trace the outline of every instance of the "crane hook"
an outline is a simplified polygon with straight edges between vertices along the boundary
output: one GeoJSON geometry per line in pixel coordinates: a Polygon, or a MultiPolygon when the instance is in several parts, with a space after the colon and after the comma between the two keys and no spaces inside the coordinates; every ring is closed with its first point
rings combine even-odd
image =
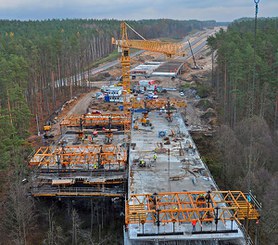
{"type": "Polygon", "coordinates": [[[254,0],[255,6],[255,16],[256,14],[255,18],[257,18],[258,10],[258,5],[260,1],[261,0],[254,0]]]}

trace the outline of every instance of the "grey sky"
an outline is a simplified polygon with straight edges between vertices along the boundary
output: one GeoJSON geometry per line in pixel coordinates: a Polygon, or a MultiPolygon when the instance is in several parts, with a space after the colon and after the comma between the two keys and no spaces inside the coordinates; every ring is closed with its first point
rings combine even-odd
{"type": "MultiPolygon", "coordinates": [[[[4,19],[37,20],[57,18],[61,19],[70,18],[90,18],[101,19],[105,18],[109,19],[113,18],[118,19],[146,19],[167,18],[184,20],[193,19],[204,20],[231,21],[243,17],[250,17],[254,16],[254,0],[0,0],[0,19],[4,19]]],[[[259,17],[272,17],[277,16],[278,10],[278,0],[261,0],[259,4],[259,17]]]]}

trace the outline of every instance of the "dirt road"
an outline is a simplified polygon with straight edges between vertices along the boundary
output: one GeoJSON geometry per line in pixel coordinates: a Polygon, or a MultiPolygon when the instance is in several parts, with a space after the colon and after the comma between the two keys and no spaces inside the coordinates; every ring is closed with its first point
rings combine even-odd
{"type": "Polygon", "coordinates": [[[82,96],[75,105],[71,108],[67,114],[69,116],[75,114],[85,114],[87,111],[87,109],[91,102],[92,98],[96,92],[96,89],[95,89],[90,92],[82,96]]]}

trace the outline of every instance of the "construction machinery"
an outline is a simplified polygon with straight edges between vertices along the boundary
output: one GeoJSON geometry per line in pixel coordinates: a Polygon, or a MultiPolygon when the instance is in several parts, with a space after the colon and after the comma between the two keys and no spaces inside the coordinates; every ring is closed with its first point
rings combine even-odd
{"type": "Polygon", "coordinates": [[[148,111],[142,113],[143,115],[143,116],[140,121],[141,121],[142,125],[145,126],[151,126],[150,119],[149,121],[148,115],[148,111]]]}
{"type": "Polygon", "coordinates": [[[54,146],[40,147],[29,161],[29,166],[32,167],[38,176],[33,185],[32,191],[32,195],[38,197],[64,197],[68,196],[72,197],[85,196],[110,196],[115,197],[124,195],[124,189],[126,178],[126,173],[127,151],[120,144],[88,145],[66,145],[62,144],[61,146],[54,146]]]}
{"type": "MultiPolygon", "coordinates": [[[[130,69],[131,65],[130,52],[130,48],[132,48],[165,54],[169,58],[175,56],[185,56],[185,52],[183,50],[183,44],[177,43],[163,42],[159,41],[147,40],[144,38],[136,31],[125,22],[121,22],[121,40],[117,40],[114,38],[112,38],[112,44],[117,45],[119,52],[121,52],[122,77],[123,95],[123,104],[124,114],[131,118],[130,108],[139,107],[138,102],[132,101],[130,93],[131,89],[130,84],[130,69]],[[127,28],[129,28],[144,40],[129,40],[127,32],[127,28]]],[[[161,104],[161,102],[165,104],[165,100],[160,101],[155,99],[155,104],[161,104]]],[[[129,140],[130,138],[130,130],[125,130],[129,140]]]]}
{"type": "Polygon", "coordinates": [[[255,220],[260,220],[260,215],[254,204],[250,203],[246,195],[239,191],[213,191],[209,193],[209,199],[204,197],[208,195],[208,193],[200,191],[193,191],[191,192],[171,192],[147,194],[132,194],[126,202],[126,212],[125,219],[126,225],[140,223],[152,223],[154,224],[158,222],[166,224],[174,221],[177,222],[192,222],[193,219],[197,219],[198,222],[214,222],[216,219],[221,222],[225,223],[228,221],[235,221],[240,222],[246,219],[255,220]],[[203,199],[202,203],[199,199],[203,199]]]}
{"type": "Polygon", "coordinates": [[[201,68],[197,65],[196,61],[192,48],[190,41],[188,39],[188,42],[190,49],[194,64],[195,65],[191,68],[194,69],[199,69],[201,68]]]}
{"type": "Polygon", "coordinates": [[[122,113],[102,113],[100,114],[90,114],[76,115],[72,115],[62,120],[60,124],[61,131],[64,131],[64,129],[69,128],[71,129],[79,127],[80,127],[81,124],[83,129],[88,129],[100,127],[109,127],[110,124],[122,130],[124,126],[127,127],[130,125],[131,121],[122,113]]]}
{"type": "Polygon", "coordinates": [[[45,131],[50,131],[51,129],[51,125],[44,125],[43,128],[44,131],[47,132],[45,131]]]}
{"type": "Polygon", "coordinates": [[[59,170],[60,166],[65,166],[68,170],[72,170],[85,169],[89,170],[93,169],[93,164],[96,163],[100,166],[108,169],[124,169],[126,163],[127,155],[126,150],[122,147],[116,145],[110,144],[105,145],[88,145],[56,146],[40,147],[34,155],[29,162],[29,166],[35,166],[39,167],[41,171],[52,170],[59,170]]]}
{"type": "Polygon", "coordinates": [[[43,126],[44,136],[45,139],[52,138],[55,136],[52,134],[51,133],[51,129],[52,129],[51,125],[47,124],[49,125],[45,125],[43,126]]]}
{"type": "Polygon", "coordinates": [[[185,52],[182,51],[184,44],[166,42],[146,40],[137,32],[125,22],[121,22],[121,40],[117,40],[114,38],[112,38],[112,44],[117,45],[119,52],[121,52],[122,77],[122,82],[124,93],[124,99],[123,101],[124,105],[124,109],[127,110],[130,106],[130,59],[130,48],[132,48],[165,54],[169,59],[173,56],[185,56],[185,52]],[[127,26],[132,30],[144,40],[129,40],[127,32],[127,26]]]}

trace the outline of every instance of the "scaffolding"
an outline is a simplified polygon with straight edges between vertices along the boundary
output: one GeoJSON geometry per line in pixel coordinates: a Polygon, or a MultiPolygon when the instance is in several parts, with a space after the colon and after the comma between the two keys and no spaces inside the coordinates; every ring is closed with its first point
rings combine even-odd
{"type": "Polygon", "coordinates": [[[86,128],[103,127],[107,127],[109,124],[111,119],[111,125],[114,126],[123,126],[131,123],[130,119],[123,113],[103,113],[101,114],[94,114],[76,115],[72,115],[62,120],[61,124],[60,122],[60,127],[82,127],[86,128]]]}
{"type": "Polygon", "coordinates": [[[89,171],[92,168],[96,168],[96,163],[98,168],[102,166],[107,169],[125,169],[127,158],[127,152],[125,148],[118,145],[109,144],[111,145],[88,145],[54,146],[40,147],[29,162],[29,166],[45,167],[49,168],[62,167],[70,167],[74,168],[84,164],[89,171]]]}
{"type": "Polygon", "coordinates": [[[222,221],[224,224],[227,220],[239,222],[246,219],[253,220],[259,220],[260,216],[258,211],[254,204],[249,201],[245,194],[240,191],[216,191],[208,192],[196,191],[194,192],[171,192],[147,194],[132,194],[126,202],[126,206],[125,221],[126,225],[140,223],[159,223],[187,222],[191,223],[193,220],[197,220],[200,224],[203,222],[212,222],[216,220],[222,221]]]}

